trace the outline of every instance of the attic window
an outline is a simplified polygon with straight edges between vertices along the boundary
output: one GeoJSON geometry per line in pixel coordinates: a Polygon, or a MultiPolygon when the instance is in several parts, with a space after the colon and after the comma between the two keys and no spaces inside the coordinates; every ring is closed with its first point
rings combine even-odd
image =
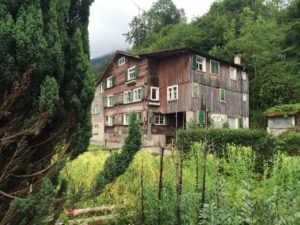
{"type": "Polygon", "coordinates": [[[215,75],[220,75],[220,63],[216,61],[212,60],[211,59],[210,68],[210,72],[215,75]]]}
{"type": "Polygon", "coordinates": [[[118,59],[118,66],[124,65],[125,63],[125,57],[122,57],[118,59]]]}
{"type": "Polygon", "coordinates": [[[229,68],[230,74],[230,79],[232,80],[236,80],[237,70],[236,68],[232,67],[229,68]]]}
{"type": "Polygon", "coordinates": [[[202,71],[205,72],[206,70],[206,58],[202,57],[198,55],[193,55],[192,58],[192,68],[198,70],[198,71],[202,71]]]}

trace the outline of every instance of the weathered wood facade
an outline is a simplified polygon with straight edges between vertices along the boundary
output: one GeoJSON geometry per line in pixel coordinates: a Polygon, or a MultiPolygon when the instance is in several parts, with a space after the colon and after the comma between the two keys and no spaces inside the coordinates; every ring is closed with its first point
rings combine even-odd
{"type": "Polygon", "coordinates": [[[210,123],[216,126],[223,126],[227,124],[233,128],[243,127],[248,128],[249,108],[248,78],[244,68],[240,65],[223,61],[189,48],[179,48],[132,56],[123,52],[117,52],[112,62],[103,74],[102,78],[98,81],[98,85],[103,91],[104,138],[107,142],[118,143],[122,142],[127,133],[127,115],[131,112],[138,112],[141,121],[144,141],[144,145],[154,146],[161,142],[165,143],[169,141],[176,128],[185,127],[190,123],[203,124],[201,114],[207,109],[209,113],[210,123]]]}

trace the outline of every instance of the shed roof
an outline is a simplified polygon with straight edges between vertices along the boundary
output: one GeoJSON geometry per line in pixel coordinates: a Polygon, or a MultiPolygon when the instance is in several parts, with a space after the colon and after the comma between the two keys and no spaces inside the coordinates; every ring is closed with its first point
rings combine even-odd
{"type": "Polygon", "coordinates": [[[268,117],[282,116],[293,115],[299,113],[300,113],[300,103],[295,103],[297,104],[292,104],[278,105],[268,109],[264,112],[264,115],[268,117]]]}

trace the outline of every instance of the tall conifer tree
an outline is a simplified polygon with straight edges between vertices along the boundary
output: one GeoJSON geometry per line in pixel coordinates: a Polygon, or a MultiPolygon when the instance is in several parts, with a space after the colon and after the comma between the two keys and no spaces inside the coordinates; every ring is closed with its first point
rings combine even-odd
{"type": "MultiPolygon", "coordinates": [[[[26,197],[30,191],[33,194],[39,190],[42,177],[53,174],[59,164],[50,165],[56,162],[53,158],[63,159],[67,156],[74,158],[87,147],[91,135],[90,114],[90,106],[94,93],[94,77],[89,62],[88,26],[89,8],[93,0],[11,0],[0,2],[0,203],[0,224],[14,217],[9,205],[12,199],[26,197]]],[[[13,224],[18,223],[16,216],[13,224]]]]}

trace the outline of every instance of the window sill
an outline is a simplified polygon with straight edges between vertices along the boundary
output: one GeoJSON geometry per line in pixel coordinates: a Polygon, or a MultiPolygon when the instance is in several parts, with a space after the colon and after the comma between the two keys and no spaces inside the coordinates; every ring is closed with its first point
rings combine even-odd
{"type": "Polygon", "coordinates": [[[160,103],[158,102],[150,102],[147,104],[154,106],[160,106],[160,103]]]}
{"type": "Polygon", "coordinates": [[[226,103],[226,101],[224,101],[220,100],[221,103],[226,103]]]}
{"type": "Polygon", "coordinates": [[[218,74],[210,73],[210,75],[216,76],[220,77],[222,75],[218,74]]]}
{"type": "Polygon", "coordinates": [[[133,79],[127,81],[124,83],[128,85],[131,84],[135,84],[136,83],[136,79],[134,77],[133,79]]]}
{"type": "Polygon", "coordinates": [[[177,99],[168,99],[167,101],[170,102],[179,100],[177,99]]]}
{"type": "Polygon", "coordinates": [[[138,100],[137,100],[129,102],[123,103],[124,105],[134,103],[142,102],[144,100],[142,99],[138,100]]]}

